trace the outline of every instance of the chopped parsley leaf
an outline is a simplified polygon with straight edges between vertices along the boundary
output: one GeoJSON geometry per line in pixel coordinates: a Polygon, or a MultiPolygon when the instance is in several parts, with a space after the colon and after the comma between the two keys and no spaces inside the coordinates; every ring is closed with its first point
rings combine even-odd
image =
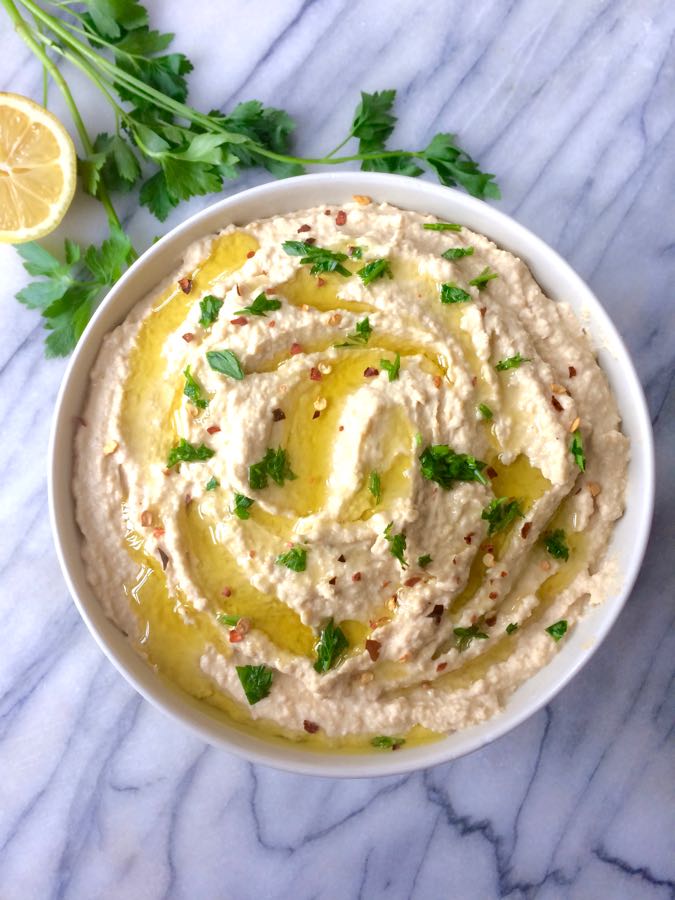
{"type": "Polygon", "coordinates": [[[277,485],[283,486],[286,480],[293,480],[297,477],[292,471],[286,455],[286,451],[281,448],[275,450],[268,448],[265,455],[261,461],[250,466],[248,474],[250,487],[254,489],[262,489],[268,487],[268,478],[272,479],[277,485]]]}
{"type": "Polygon", "coordinates": [[[393,276],[389,261],[386,259],[379,258],[368,263],[356,272],[359,277],[360,277],[364,285],[368,285],[372,282],[382,277],[386,276],[391,279],[393,276]]]}
{"type": "Polygon", "coordinates": [[[275,298],[268,298],[264,292],[261,292],[250,305],[239,310],[235,311],[235,315],[245,314],[266,317],[268,311],[274,311],[281,308],[281,301],[275,298]]]}
{"type": "Polygon", "coordinates": [[[486,467],[486,463],[470,455],[456,453],[447,445],[440,444],[427,446],[419,457],[423,477],[438,484],[446,490],[450,489],[454,481],[477,481],[486,486],[488,481],[481,471],[486,467]]]}
{"type": "Polygon", "coordinates": [[[476,623],[466,628],[459,627],[452,629],[456,639],[456,646],[459,652],[463,652],[469,648],[474,639],[488,639],[488,635],[480,630],[479,624],[476,623]]]}
{"type": "Polygon", "coordinates": [[[477,408],[483,419],[488,420],[493,419],[493,413],[490,407],[483,403],[480,403],[477,408]]]}
{"type": "Polygon", "coordinates": [[[400,354],[397,352],[394,362],[384,359],[380,359],[380,367],[389,374],[388,376],[390,383],[398,379],[400,368],[400,354]]]}
{"type": "Polygon", "coordinates": [[[568,624],[566,620],[561,620],[544,629],[557,642],[565,635],[568,629],[568,624]]]}
{"type": "Polygon", "coordinates": [[[248,665],[246,666],[237,666],[236,670],[248,701],[251,706],[255,704],[269,695],[274,675],[273,670],[263,665],[254,666],[248,665]]]}
{"type": "Polygon", "coordinates": [[[441,256],[445,259],[450,261],[468,256],[472,256],[474,252],[474,246],[467,246],[469,247],[451,248],[443,252],[441,256]]]}
{"type": "Polygon", "coordinates": [[[295,546],[287,552],[277,556],[276,563],[285,567],[295,572],[302,572],[306,570],[306,563],[307,553],[305,549],[300,547],[295,546]]]}
{"type": "Polygon", "coordinates": [[[495,366],[496,371],[505,371],[511,369],[515,369],[520,367],[522,363],[533,361],[529,358],[523,358],[519,352],[511,357],[500,360],[495,366]]]}
{"type": "Polygon", "coordinates": [[[557,529],[552,532],[544,536],[544,544],[547,551],[551,555],[556,559],[561,559],[567,561],[569,558],[569,549],[567,545],[565,531],[562,529],[557,529]]]}
{"type": "Polygon", "coordinates": [[[426,555],[418,556],[417,563],[420,568],[426,568],[433,560],[429,554],[424,554],[426,555]]]}
{"type": "Polygon", "coordinates": [[[492,272],[490,270],[487,266],[480,274],[473,279],[469,281],[469,285],[477,287],[479,291],[484,290],[490,280],[495,279],[499,277],[498,273],[492,272]]]}
{"type": "Polygon", "coordinates": [[[577,429],[573,434],[572,440],[569,448],[580,471],[585,472],[586,462],[582,439],[580,431],[577,429]]]}
{"type": "Polygon", "coordinates": [[[224,613],[222,613],[217,615],[217,621],[222,624],[229,627],[236,627],[241,617],[224,613]]]}
{"type": "Polygon", "coordinates": [[[220,483],[214,475],[206,484],[205,489],[207,491],[212,491],[219,487],[220,483]]]}
{"type": "Polygon", "coordinates": [[[371,746],[377,749],[394,751],[398,749],[406,743],[405,739],[381,735],[374,737],[371,741],[371,746]]]}
{"type": "Polygon", "coordinates": [[[300,264],[311,266],[310,274],[315,275],[332,272],[336,272],[345,277],[349,277],[352,273],[341,263],[348,258],[346,254],[320,247],[300,241],[286,241],[281,245],[288,255],[301,257],[300,264]]]}
{"type": "Polygon", "coordinates": [[[201,315],[198,323],[204,327],[207,327],[214,323],[218,318],[219,313],[223,305],[223,300],[217,298],[212,295],[206,295],[200,302],[200,307],[201,315]]]}
{"type": "Polygon", "coordinates": [[[186,439],[181,438],[178,444],[170,449],[167,460],[167,468],[171,468],[181,462],[187,462],[204,461],[209,459],[214,456],[215,451],[203,444],[196,446],[190,443],[186,439]]]}
{"type": "Polygon", "coordinates": [[[374,498],[376,504],[380,502],[381,498],[381,481],[379,473],[373,470],[370,474],[369,477],[368,489],[374,498]]]}
{"type": "Polygon", "coordinates": [[[408,564],[405,560],[404,554],[406,549],[406,538],[405,533],[392,534],[393,522],[390,522],[384,532],[384,536],[390,546],[390,553],[399,561],[402,568],[407,568],[408,564]]]}
{"type": "Polygon", "coordinates": [[[365,248],[358,246],[351,246],[349,249],[349,253],[350,257],[358,260],[362,259],[364,250],[365,248]]]}
{"type": "Polygon", "coordinates": [[[239,360],[235,353],[227,349],[219,350],[207,351],[206,356],[208,363],[213,370],[237,380],[242,380],[245,376],[239,360]]]}
{"type": "Polygon", "coordinates": [[[422,445],[423,441],[423,436],[421,432],[417,432],[414,437],[415,445],[415,446],[419,447],[422,445]]]}
{"type": "Polygon", "coordinates": [[[489,522],[488,535],[504,530],[514,522],[517,517],[523,517],[523,513],[518,500],[512,498],[502,497],[493,499],[487,507],[482,512],[481,518],[489,522]]]}
{"type": "Polygon", "coordinates": [[[183,373],[185,378],[185,384],[183,393],[196,408],[205,409],[210,401],[203,396],[202,389],[198,382],[195,380],[190,371],[190,366],[187,366],[183,373]]]}
{"type": "Polygon", "coordinates": [[[518,623],[512,623],[508,624],[505,630],[508,635],[512,634],[517,631],[519,627],[518,623]]]}
{"type": "Polygon", "coordinates": [[[246,496],[235,492],[234,497],[234,506],[232,510],[233,514],[242,520],[246,520],[250,518],[250,514],[249,510],[255,501],[246,496]]]}
{"type": "Polygon", "coordinates": [[[470,294],[453,283],[444,283],[441,285],[440,298],[441,302],[445,304],[450,304],[468,302],[472,299],[470,294]]]}
{"type": "Polygon", "coordinates": [[[460,232],[462,228],[461,225],[454,223],[424,223],[422,227],[426,230],[437,231],[447,231],[460,232]]]}
{"type": "Polygon", "coordinates": [[[340,628],[334,624],[332,617],[321,632],[320,638],[315,647],[317,654],[317,659],[314,665],[314,669],[321,674],[325,673],[335,666],[339,664],[342,656],[349,645],[346,637],[340,628]]]}
{"type": "Polygon", "coordinates": [[[373,331],[367,316],[364,319],[356,323],[355,331],[348,335],[345,342],[333,345],[337,348],[348,348],[361,346],[367,344],[373,331]]]}

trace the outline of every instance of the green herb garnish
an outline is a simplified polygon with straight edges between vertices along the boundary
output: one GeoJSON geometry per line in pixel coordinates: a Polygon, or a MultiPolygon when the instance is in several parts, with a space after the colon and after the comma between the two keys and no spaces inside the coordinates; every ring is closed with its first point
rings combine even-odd
{"type": "Polygon", "coordinates": [[[186,439],[181,438],[178,444],[170,449],[167,460],[167,468],[171,468],[181,462],[187,462],[204,461],[209,459],[214,456],[215,451],[203,444],[196,446],[190,443],[186,439]]]}
{"type": "Polygon", "coordinates": [[[375,500],[376,504],[380,502],[381,496],[381,480],[377,471],[371,471],[369,477],[368,488],[375,500]]]}
{"type": "Polygon", "coordinates": [[[557,642],[565,635],[568,629],[568,624],[566,620],[561,620],[544,629],[557,642]]]}
{"type": "Polygon", "coordinates": [[[362,346],[368,343],[373,330],[370,324],[368,316],[362,320],[356,323],[355,331],[348,335],[345,342],[333,345],[337,348],[350,348],[362,346]]]}
{"type": "Polygon", "coordinates": [[[203,396],[201,387],[191,374],[190,370],[190,366],[187,366],[183,373],[185,378],[185,384],[183,393],[196,408],[205,409],[208,405],[210,401],[203,396]]]}
{"type": "Polygon", "coordinates": [[[492,272],[490,270],[487,266],[480,274],[473,279],[469,281],[469,285],[477,287],[479,291],[484,290],[489,281],[499,277],[498,273],[492,272]]]}
{"type": "Polygon", "coordinates": [[[314,665],[314,669],[320,673],[325,673],[340,663],[342,655],[349,645],[346,637],[340,628],[334,624],[332,617],[321,632],[320,639],[315,648],[317,653],[317,659],[314,665]]]}
{"type": "Polygon", "coordinates": [[[474,639],[488,639],[488,635],[480,630],[478,623],[465,628],[459,627],[452,629],[456,639],[456,646],[459,652],[464,652],[469,648],[474,639]]]}
{"type": "Polygon", "coordinates": [[[514,522],[517,517],[524,517],[519,501],[513,498],[501,497],[493,499],[487,507],[482,512],[481,518],[489,522],[488,535],[504,530],[514,522]]]}
{"type": "Polygon", "coordinates": [[[523,358],[519,352],[513,356],[499,361],[495,366],[496,371],[505,371],[511,369],[515,369],[519,368],[521,364],[532,361],[531,358],[523,358]]]}
{"type": "Polygon", "coordinates": [[[440,256],[449,261],[473,255],[474,251],[474,246],[469,246],[464,248],[451,248],[443,252],[440,256]]]}
{"type": "Polygon", "coordinates": [[[220,483],[217,478],[214,476],[206,483],[205,488],[206,491],[212,491],[219,487],[220,483]]]}
{"type": "Polygon", "coordinates": [[[234,497],[234,506],[232,510],[233,514],[241,520],[246,520],[250,518],[250,514],[249,510],[255,501],[246,496],[235,492],[234,497]]]}
{"type": "Polygon", "coordinates": [[[462,228],[461,224],[451,223],[424,223],[422,227],[426,230],[437,231],[445,231],[460,232],[462,228]]]}
{"type": "Polygon", "coordinates": [[[276,563],[285,567],[295,572],[302,572],[306,570],[306,563],[307,553],[305,549],[297,546],[284,553],[277,556],[276,563]]]}
{"type": "Polygon", "coordinates": [[[393,278],[393,274],[388,260],[379,258],[370,262],[357,271],[357,275],[361,278],[363,284],[367,286],[377,279],[385,276],[389,278],[393,278]]]}
{"type": "Polygon", "coordinates": [[[584,472],[586,467],[586,461],[581,434],[578,428],[573,434],[572,440],[569,448],[580,471],[584,472]]]}
{"type": "Polygon", "coordinates": [[[433,560],[429,554],[424,554],[426,555],[418,556],[417,563],[420,568],[426,568],[433,560]]]}
{"type": "Polygon", "coordinates": [[[406,538],[405,533],[392,534],[393,522],[390,522],[384,532],[384,536],[389,544],[390,553],[399,561],[402,568],[404,569],[408,567],[408,563],[405,560],[404,554],[406,549],[406,538]]]}
{"type": "Polygon", "coordinates": [[[349,249],[349,256],[354,259],[361,260],[363,256],[364,248],[359,246],[350,246],[349,249]]]}
{"type": "Polygon", "coordinates": [[[227,349],[219,350],[207,351],[206,356],[208,363],[213,370],[237,380],[242,380],[245,376],[240,362],[235,353],[227,349]]]}
{"type": "Polygon", "coordinates": [[[565,531],[562,529],[557,529],[543,537],[544,544],[546,549],[550,555],[557,559],[561,559],[567,561],[569,558],[569,549],[567,545],[565,531]]]}
{"type": "Polygon", "coordinates": [[[286,480],[293,480],[297,477],[292,471],[286,455],[286,451],[280,448],[275,450],[268,448],[265,455],[261,461],[250,466],[248,474],[250,487],[254,489],[262,489],[267,487],[269,477],[279,486],[283,486],[286,480]]]}
{"type": "Polygon", "coordinates": [[[222,613],[217,615],[217,621],[222,624],[228,627],[236,627],[241,617],[239,616],[222,613]]]}
{"type": "Polygon", "coordinates": [[[224,301],[212,295],[208,295],[199,302],[201,315],[198,323],[204,327],[208,327],[217,320],[224,301]]]}
{"type": "Polygon", "coordinates": [[[453,283],[445,283],[441,284],[440,299],[442,303],[447,304],[461,303],[471,301],[471,295],[453,283]]]}
{"type": "Polygon", "coordinates": [[[239,310],[235,311],[235,315],[246,314],[257,316],[266,317],[267,312],[277,310],[281,308],[281,303],[278,299],[272,298],[268,298],[264,292],[261,292],[250,305],[239,310]]]}
{"type": "Polygon", "coordinates": [[[346,254],[338,251],[334,251],[301,241],[288,240],[281,245],[288,255],[301,257],[300,264],[311,266],[310,275],[318,275],[332,272],[336,272],[345,277],[349,277],[352,273],[341,263],[348,258],[346,254]]]}
{"type": "Polygon", "coordinates": [[[519,627],[518,623],[512,623],[508,624],[505,630],[508,635],[512,634],[517,631],[519,627]]]}
{"type": "Polygon", "coordinates": [[[371,745],[376,749],[389,750],[395,751],[404,745],[406,742],[404,738],[399,738],[381,735],[383,736],[375,736],[371,741],[371,745]]]}
{"type": "Polygon", "coordinates": [[[400,369],[400,354],[396,353],[395,359],[393,363],[385,359],[380,359],[380,367],[388,373],[388,377],[390,382],[397,380],[400,369]]]}
{"type": "Polygon", "coordinates": [[[490,407],[483,403],[480,403],[477,408],[481,415],[483,419],[488,420],[493,419],[493,413],[490,407]]]}
{"type": "Polygon", "coordinates": [[[269,695],[273,679],[274,671],[263,665],[253,666],[254,665],[236,666],[237,673],[247,699],[250,705],[255,704],[269,695]]]}
{"type": "Polygon", "coordinates": [[[438,484],[446,490],[450,489],[454,481],[477,481],[484,485],[489,484],[482,471],[488,464],[470,455],[456,453],[447,445],[438,444],[426,447],[419,458],[423,477],[438,484]]]}

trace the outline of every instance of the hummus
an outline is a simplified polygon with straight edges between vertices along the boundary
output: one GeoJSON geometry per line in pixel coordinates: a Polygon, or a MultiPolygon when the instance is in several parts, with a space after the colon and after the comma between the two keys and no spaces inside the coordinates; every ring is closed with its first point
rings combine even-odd
{"type": "Polygon", "coordinates": [[[107,336],[92,372],[89,396],[76,436],[75,495],[87,576],[107,614],[159,673],[246,728],[324,748],[408,745],[481,722],[496,713],[515,689],[549,661],[589,604],[602,602],[613,589],[613,566],[603,557],[614,522],[623,512],[628,450],[613,397],[585,331],[568,306],[547,299],[522,261],[467,228],[360,198],[340,209],[311,209],[227,229],[190,247],[178,269],[107,336]]]}

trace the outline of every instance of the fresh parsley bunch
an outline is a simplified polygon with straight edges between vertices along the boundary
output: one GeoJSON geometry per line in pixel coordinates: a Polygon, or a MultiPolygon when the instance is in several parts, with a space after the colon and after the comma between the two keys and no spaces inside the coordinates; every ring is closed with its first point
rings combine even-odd
{"type": "Polygon", "coordinates": [[[421,151],[391,150],[386,147],[397,121],[392,111],[397,92],[390,90],[361,95],[349,132],[339,146],[325,156],[303,159],[290,153],[290,138],[296,125],[288,113],[253,100],[241,103],[228,113],[216,109],[204,114],[188,104],[187,76],[194,66],[183,53],[169,51],[174,35],[152,30],[146,9],[136,0],[86,0],[80,3],[58,0],[0,0],[15,28],[61,89],[84,148],[79,164],[82,187],[103,204],[111,228],[110,238],[98,249],[90,248],[76,259],[67,249],[65,262],[40,267],[34,261],[36,251],[29,245],[19,249],[29,273],[46,279],[19,293],[18,299],[41,312],[51,333],[47,340],[47,355],[65,355],[73,348],[101,296],[136,255],[123,231],[109,195],[137,190],[140,202],[162,222],[182,200],[221,191],[224,180],[235,180],[245,168],[264,167],[276,178],[300,174],[310,165],[338,165],[357,160],[364,170],[419,176],[426,168],[434,172],[442,184],[461,187],[479,198],[499,198],[499,191],[492,175],[481,171],[477,163],[458,145],[454,134],[439,133],[421,151]],[[114,133],[101,133],[91,140],[68,83],[54,63],[53,55],[69,62],[87,77],[111,109],[115,124],[114,133]],[[351,139],[358,141],[357,152],[339,157],[338,152],[351,139]],[[89,263],[97,253],[111,260],[92,272],[89,263]],[[81,263],[86,287],[81,290],[73,268],[81,263]]]}

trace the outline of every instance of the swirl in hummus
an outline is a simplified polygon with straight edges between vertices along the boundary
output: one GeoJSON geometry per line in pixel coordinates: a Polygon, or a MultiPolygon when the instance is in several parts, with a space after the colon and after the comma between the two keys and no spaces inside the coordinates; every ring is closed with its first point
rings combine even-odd
{"type": "Polygon", "coordinates": [[[567,305],[547,299],[522,261],[465,227],[359,198],[341,208],[312,209],[226,229],[190,247],[177,271],[108,335],[92,372],[90,393],[76,437],[75,497],[88,577],[106,612],[158,672],[247,728],[321,747],[399,747],[475,724],[495,714],[513,691],[551,659],[589,603],[602,602],[613,589],[613,566],[603,557],[615,521],[623,512],[628,450],[614,399],[585,332],[567,305]]]}

